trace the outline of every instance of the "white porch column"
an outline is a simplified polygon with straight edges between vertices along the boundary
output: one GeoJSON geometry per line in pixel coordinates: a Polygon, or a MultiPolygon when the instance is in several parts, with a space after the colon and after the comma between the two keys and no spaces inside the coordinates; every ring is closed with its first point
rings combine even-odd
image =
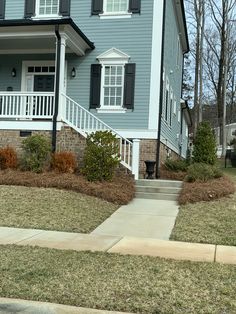
{"type": "Polygon", "coordinates": [[[61,95],[65,90],[65,84],[64,86],[65,80],[65,65],[66,47],[66,38],[63,36],[61,36],[60,56],[60,66],[59,85],[59,98],[58,117],[58,121],[61,121],[62,119],[64,106],[63,105],[63,98],[61,95]]]}
{"type": "Polygon", "coordinates": [[[140,139],[133,139],[133,143],[132,160],[132,173],[134,176],[136,181],[137,180],[139,179],[139,168],[140,152],[140,139]]]}

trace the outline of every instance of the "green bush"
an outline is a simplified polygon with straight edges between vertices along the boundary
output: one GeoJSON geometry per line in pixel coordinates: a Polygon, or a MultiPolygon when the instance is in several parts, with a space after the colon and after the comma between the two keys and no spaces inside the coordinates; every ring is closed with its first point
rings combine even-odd
{"type": "Polygon", "coordinates": [[[50,153],[51,147],[49,142],[48,139],[43,136],[39,135],[34,135],[27,138],[23,141],[23,149],[22,168],[25,170],[29,170],[37,173],[42,172],[45,166],[49,163],[50,159],[50,153]]]}
{"type": "Polygon", "coordinates": [[[112,179],[114,175],[115,170],[119,163],[119,145],[116,136],[109,131],[98,131],[91,134],[87,137],[86,142],[87,143],[84,156],[84,166],[82,171],[86,176],[89,181],[100,181],[104,180],[108,181],[112,179]]]}
{"type": "Polygon", "coordinates": [[[166,159],[164,166],[170,171],[176,172],[183,171],[181,172],[186,172],[188,167],[187,161],[183,160],[177,159],[179,160],[166,159]]]}
{"type": "Polygon", "coordinates": [[[200,181],[205,182],[210,180],[216,178],[222,177],[223,175],[221,171],[218,167],[211,165],[203,163],[194,163],[188,167],[187,175],[185,179],[186,181],[191,182],[200,181]]]}
{"type": "Polygon", "coordinates": [[[203,122],[199,124],[194,141],[193,156],[193,162],[198,163],[204,163],[213,165],[215,164],[217,160],[216,151],[216,142],[212,131],[209,123],[207,122],[203,122]]]}

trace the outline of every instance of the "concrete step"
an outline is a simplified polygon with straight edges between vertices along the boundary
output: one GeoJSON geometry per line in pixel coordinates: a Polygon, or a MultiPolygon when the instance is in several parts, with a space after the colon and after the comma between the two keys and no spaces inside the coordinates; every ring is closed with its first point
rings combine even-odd
{"type": "Polygon", "coordinates": [[[139,179],[141,180],[136,180],[136,187],[139,186],[159,187],[182,188],[183,181],[165,180],[155,180],[139,179]]]}
{"type": "Polygon", "coordinates": [[[149,199],[164,200],[177,201],[178,197],[178,194],[159,193],[148,193],[140,192],[136,192],[135,196],[136,198],[149,199]]]}
{"type": "Polygon", "coordinates": [[[156,193],[173,194],[179,194],[181,190],[181,188],[175,187],[161,187],[147,186],[143,186],[140,185],[136,186],[136,190],[137,192],[150,193],[156,193]]]}

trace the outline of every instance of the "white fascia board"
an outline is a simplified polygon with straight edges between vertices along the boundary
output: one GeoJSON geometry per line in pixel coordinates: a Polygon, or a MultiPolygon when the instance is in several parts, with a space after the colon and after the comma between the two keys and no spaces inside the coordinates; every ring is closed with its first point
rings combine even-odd
{"type": "Polygon", "coordinates": [[[149,108],[149,129],[158,129],[158,119],[160,110],[160,106],[159,102],[160,98],[160,83],[161,63],[162,41],[163,15],[164,0],[153,0],[153,15],[152,38],[152,44],[151,67],[150,91],[149,108]]]}
{"type": "MultiPolygon", "coordinates": [[[[20,120],[8,120],[4,121],[1,121],[1,129],[4,130],[23,130],[42,131],[52,131],[52,121],[37,121],[28,120],[30,121],[20,120]]],[[[58,122],[57,125],[57,130],[60,131],[63,125],[61,122],[58,122]]]]}

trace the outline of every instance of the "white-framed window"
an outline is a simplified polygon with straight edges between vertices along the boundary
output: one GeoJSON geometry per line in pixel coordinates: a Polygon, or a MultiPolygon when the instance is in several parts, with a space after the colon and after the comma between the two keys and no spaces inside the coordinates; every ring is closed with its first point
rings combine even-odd
{"type": "Polygon", "coordinates": [[[164,119],[167,123],[168,122],[168,118],[169,104],[169,97],[170,99],[169,90],[169,81],[167,77],[166,78],[165,85],[164,94],[165,92],[164,103],[164,119]]]}
{"type": "Polygon", "coordinates": [[[57,17],[59,14],[59,0],[36,0],[36,17],[57,17]]]}
{"type": "Polygon", "coordinates": [[[176,107],[177,103],[176,102],[176,98],[174,96],[174,103],[173,110],[173,114],[176,115],[176,107]]]}
{"type": "Polygon", "coordinates": [[[172,121],[173,107],[173,93],[171,89],[170,95],[170,99],[169,112],[169,123],[171,127],[172,125],[172,121]]]}
{"type": "Polygon", "coordinates": [[[178,111],[178,121],[180,124],[181,116],[181,111],[179,106],[178,111]]]}
{"type": "Polygon", "coordinates": [[[117,64],[117,65],[113,64],[109,65],[110,64],[104,64],[102,70],[102,83],[103,89],[101,105],[105,108],[121,108],[122,106],[123,97],[124,91],[124,65],[117,64]]]}
{"type": "Polygon", "coordinates": [[[115,48],[113,48],[97,57],[98,61],[102,65],[101,74],[101,90],[100,108],[97,109],[98,112],[126,112],[126,108],[123,108],[124,90],[125,66],[128,63],[129,57],[128,55],[115,48]]]}
{"type": "Polygon", "coordinates": [[[107,14],[121,14],[128,13],[128,5],[129,1],[127,0],[104,0],[104,13],[107,14]]]}

